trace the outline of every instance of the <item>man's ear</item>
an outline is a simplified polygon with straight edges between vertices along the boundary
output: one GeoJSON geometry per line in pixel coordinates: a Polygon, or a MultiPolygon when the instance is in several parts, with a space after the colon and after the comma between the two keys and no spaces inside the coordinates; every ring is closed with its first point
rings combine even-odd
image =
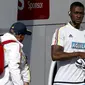
{"type": "Polygon", "coordinates": [[[68,12],[68,13],[70,17],[71,11],[68,12]]]}

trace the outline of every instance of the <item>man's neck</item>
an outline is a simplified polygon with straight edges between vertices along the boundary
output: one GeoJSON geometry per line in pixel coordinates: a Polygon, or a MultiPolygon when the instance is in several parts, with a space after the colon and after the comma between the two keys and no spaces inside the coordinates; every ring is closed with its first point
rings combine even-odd
{"type": "Polygon", "coordinates": [[[81,28],[80,27],[80,24],[76,24],[75,22],[75,24],[71,21],[70,20],[70,24],[77,29],[81,28]]]}

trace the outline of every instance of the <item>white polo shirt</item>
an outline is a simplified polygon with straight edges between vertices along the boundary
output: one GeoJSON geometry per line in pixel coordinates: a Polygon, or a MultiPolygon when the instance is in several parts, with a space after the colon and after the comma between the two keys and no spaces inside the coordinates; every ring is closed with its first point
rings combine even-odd
{"type": "MultiPolygon", "coordinates": [[[[85,52],[85,30],[81,30],[83,29],[81,27],[79,30],[75,28],[69,23],[68,24],[56,30],[54,34],[53,33],[52,45],[59,45],[63,47],[64,47],[64,52],[76,52],[78,51],[85,52]]],[[[84,76],[84,71],[83,73],[82,69],[78,68],[75,64],[76,60],[78,60],[77,56],[76,58],[68,59],[70,60],[61,61],[57,61],[58,65],[57,70],[58,68],[54,81],[58,81],[71,82],[79,82],[83,81],[85,77],[84,76]]],[[[61,84],[54,84],[57,85],[63,85],[61,84]]],[[[64,84],[67,85],[69,84],[64,84]]],[[[71,85],[70,83],[69,85],[71,85]]],[[[74,85],[76,85],[75,83],[74,85]]]]}

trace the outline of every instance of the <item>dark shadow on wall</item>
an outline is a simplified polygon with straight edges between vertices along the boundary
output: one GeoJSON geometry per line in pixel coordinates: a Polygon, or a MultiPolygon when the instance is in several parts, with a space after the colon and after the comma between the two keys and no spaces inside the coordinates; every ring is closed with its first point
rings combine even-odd
{"type": "Polygon", "coordinates": [[[31,51],[32,41],[33,30],[32,26],[27,26],[27,27],[32,33],[32,35],[25,35],[25,38],[23,42],[24,47],[23,48],[23,52],[24,50],[26,57],[27,55],[27,63],[30,64],[31,51]]]}

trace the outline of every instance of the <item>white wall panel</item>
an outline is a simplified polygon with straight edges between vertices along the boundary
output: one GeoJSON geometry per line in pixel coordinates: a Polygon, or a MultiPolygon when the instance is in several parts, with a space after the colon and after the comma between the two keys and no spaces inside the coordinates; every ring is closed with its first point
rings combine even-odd
{"type": "Polygon", "coordinates": [[[46,85],[44,84],[45,82],[44,83],[45,76],[44,74],[45,70],[45,59],[46,55],[45,57],[46,50],[44,49],[46,48],[45,45],[46,47],[45,42],[45,26],[35,26],[34,25],[33,30],[32,44],[31,53],[30,65],[31,73],[31,85],[46,85]]]}
{"type": "Polygon", "coordinates": [[[0,0],[0,29],[3,28],[4,29],[9,28],[11,24],[17,20],[17,0],[0,0]]]}

